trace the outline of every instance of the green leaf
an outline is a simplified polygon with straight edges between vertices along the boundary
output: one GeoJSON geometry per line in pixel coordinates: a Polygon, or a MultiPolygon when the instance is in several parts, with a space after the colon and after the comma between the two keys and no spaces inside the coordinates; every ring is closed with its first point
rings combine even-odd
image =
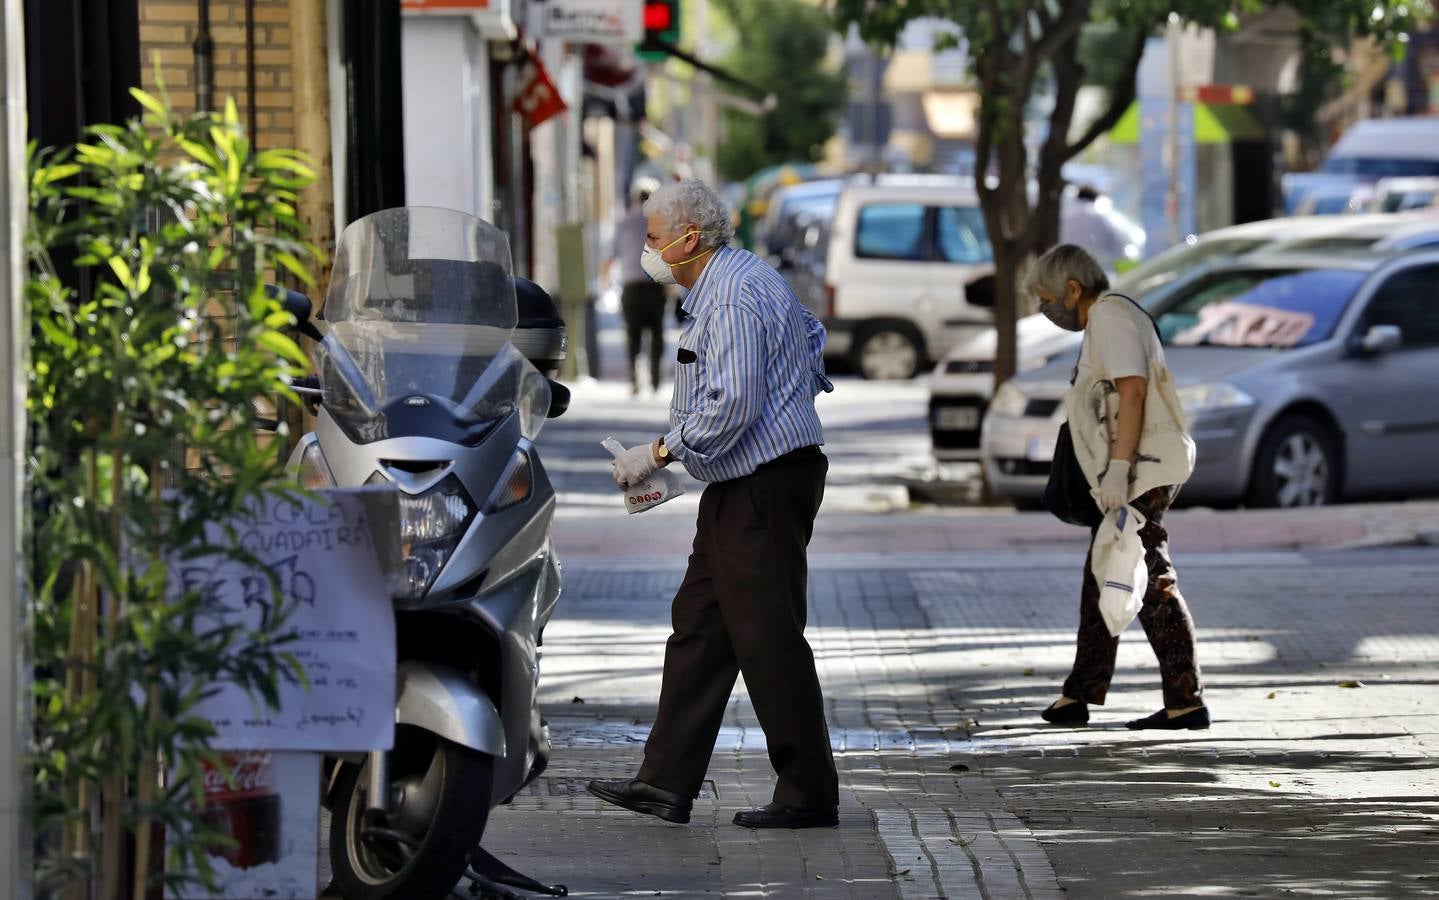
{"type": "Polygon", "coordinates": [[[212,170],[218,170],[220,167],[218,159],[212,151],[200,143],[182,138],[177,141],[178,145],[189,155],[212,170]]]}
{"type": "Polygon", "coordinates": [[[145,108],[160,118],[168,118],[169,113],[165,105],[159,100],[150,94],[136,87],[131,87],[130,92],[131,96],[145,108]]]}
{"type": "Polygon", "coordinates": [[[117,255],[108,257],[107,263],[122,286],[128,291],[134,291],[134,279],[131,270],[123,258],[117,255]]]}
{"type": "Polygon", "coordinates": [[[262,169],[271,170],[283,169],[313,180],[316,176],[315,170],[304,162],[281,151],[273,150],[268,150],[260,153],[256,159],[257,166],[262,169]]]}
{"type": "Polygon", "coordinates": [[[273,255],[274,261],[283,267],[309,286],[314,286],[315,280],[313,276],[296,257],[289,253],[283,252],[278,252],[273,255]]]}
{"type": "Polygon", "coordinates": [[[115,158],[116,154],[107,148],[88,144],[78,144],[75,152],[82,162],[93,165],[108,168],[115,158]]]}
{"type": "Polygon", "coordinates": [[[283,358],[288,359],[302,366],[308,366],[308,358],[298,345],[291,338],[277,331],[262,331],[256,338],[257,344],[283,358]]]}
{"type": "Polygon", "coordinates": [[[81,166],[74,164],[61,164],[36,170],[35,177],[32,181],[36,186],[45,185],[70,177],[83,171],[81,166]]]}

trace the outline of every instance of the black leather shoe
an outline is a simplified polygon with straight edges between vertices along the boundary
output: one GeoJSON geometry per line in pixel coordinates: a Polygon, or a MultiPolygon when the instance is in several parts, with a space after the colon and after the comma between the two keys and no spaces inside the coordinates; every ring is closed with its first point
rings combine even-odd
{"type": "Polygon", "coordinates": [[[829,827],[836,827],[838,823],[838,815],[836,810],[808,810],[791,807],[775,802],[762,807],[741,811],[735,814],[733,821],[737,825],[748,828],[787,828],[791,829],[829,827]]]}
{"type": "Polygon", "coordinates": [[[635,812],[652,815],[673,823],[682,824],[688,823],[691,817],[692,801],[683,795],[658,788],[637,780],[619,780],[607,781],[593,780],[588,783],[587,788],[590,793],[607,802],[635,812]]]}
{"type": "Polygon", "coordinates": [[[1170,717],[1164,708],[1154,714],[1144,718],[1128,722],[1127,727],[1132,730],[1158,729],[1163,730],[1201,730],[1210,728],[1211,721],[1207,707],[1202,707],[1180,716],[1170,717]]]}
{"type": "Polygon", "coordinates": [[[1081,701],[1068,704],[1061,707],[1053,704],[1041,713],[1042,718],[1051,724],[1064,725],[1087,725],[1089,721],[1089,712],[1087,704],[1081,701]]]}

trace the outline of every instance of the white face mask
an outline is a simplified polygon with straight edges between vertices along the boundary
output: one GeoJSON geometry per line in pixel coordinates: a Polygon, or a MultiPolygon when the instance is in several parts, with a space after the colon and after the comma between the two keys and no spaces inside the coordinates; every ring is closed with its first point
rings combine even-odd
{"type": "Polygon", "coordinates": [[[662,285],[672,285],[677,283],[670,264],[663,259],[661,251],[647,244],[642,251],[641,265],[645,272],[656,282],[662,285]]]}
{"type": "Polygon", "coordinates": [[[683,265],[696,260],[712,252],[713,248],[688,259],[672,264],[664,260],[662,254],[671,247],[692,235],[700,233],[696,231],[691,231],[682,235],[662,248],[657,249],[647,244],[642,251],[641,265],[645,272],[656,282],[663,285],[673,285],[677,283],[672,269],[672,265],[683,265]]]}

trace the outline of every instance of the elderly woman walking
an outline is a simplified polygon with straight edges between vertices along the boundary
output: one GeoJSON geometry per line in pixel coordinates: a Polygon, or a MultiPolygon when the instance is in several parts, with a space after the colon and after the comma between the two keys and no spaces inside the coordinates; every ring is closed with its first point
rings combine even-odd
{"type": "MultiPolygon", "coordinates": [[[[1195,631],[1187,605],[1179,591],[1162,519],[1193,467],[1194,446],[1185,429],[1155,322],[1132,299],[1110,292],[1106,273],[1086,251],[1073,245],[1058,245],[1036,261],[1026,276],[1025,289],[1037,298],[1041,310],[1058,328],[1085,333],[1080,356],[1065,402],[1073,456],[1098,507],[1082,588],[1076,657],[1060,698],[1041,714],[1053,724],[1084,725],[1089,721],[1089,704],[1104,704],[1114,671],[1119,632],[1132,618],[1134,605],[1159,664],[1165,709],[1127,724],[1130,729],[1204,729],[1211,725],[1195,654],[1195,631]],[[1101,550],[1094,538],[1115,539],[1102,548],[1105,557],[1121,555],[1126,538],[1134,565],[1142,557],[1148,579],[1123,577],[1097,578],[1095,561],[1101,550]],[[1105,614],[1101,594],[1112,590],[1121,604],[1130,604],[1128,615],[1105,614]]],[[[1073,462],[1056,456],[1055,467],[1073,462]]]]}

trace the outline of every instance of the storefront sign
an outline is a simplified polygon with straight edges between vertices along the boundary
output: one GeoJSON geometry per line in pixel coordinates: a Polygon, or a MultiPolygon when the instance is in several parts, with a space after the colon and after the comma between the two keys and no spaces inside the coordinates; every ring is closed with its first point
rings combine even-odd
{"type": "Polygon", "coordinates": [[[491,7],[491,0],[401,0],[401,7],[403,11],[431,12],[435,11],[464,12],[485,10],[491,7]]]}
{"type": "Polygon", "coordinates": [[[633,0],[547,0],[537,5],[542,37],[586,44],[635,44],[643,38],[642,4],[633,0]]]}
{"type": "Polygon", "coordinates": [[[401,10],[405,15],[467,17],[482,39],[495,41],[511,41],[516,39],[519,33],[512,9],[512,0],[401,0],[401,10]]]}

